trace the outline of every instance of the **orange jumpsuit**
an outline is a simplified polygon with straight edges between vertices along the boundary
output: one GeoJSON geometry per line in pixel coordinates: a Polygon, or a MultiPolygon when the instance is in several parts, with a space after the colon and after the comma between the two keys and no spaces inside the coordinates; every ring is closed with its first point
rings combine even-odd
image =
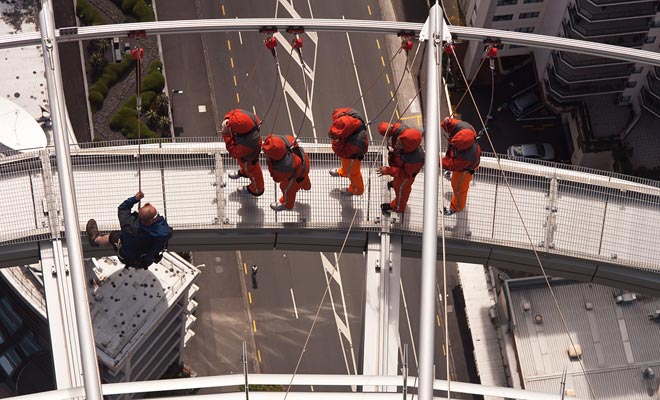
{"type": "Polygon", "coordinates": [[[362,195],[364,192],[364,185],[361,170],[361,161],[368,148],[368,137],[366,129],[366,124],[363,117],[356,111],[350,108],[336,108],[332,115],[332,124],[327,135],[332,139],[332,146],[334,153],[341,159],[341,166],[338,170],[339,176],[350,178],[349,192],[355,195],[362,195]]]}
{"type": "Polygon", "coordinates": [[[275,136],[269,135],[263,143],[263,151],[267,158],[267,164],[272,178],[276,182],[280,183],[280,188],[283,194],[279,200],[279,204],[284,204],[287,210],[294,207],[296,195],[300,189],[307,190],[311,190],[311,182],[309,178],[310,162],[309,158],[304,151],[295,141],[294,137],[290,136],[275,136]]]}
{"type": "Polygon", "coordinates": [[[239,166],[240,174],[246,177],[250,180],[250,185],[246,187],[250,193],[256,196],[263,194],[264,188],[264,182],[262,170],[259,161],[259,156],[261,149],[262,140],[259,132],[260,126],[260,120],[256,115],[248,111],[239,109],[235,109],[228,112],[224,118],[227,122],[226,127],[222,132],[222,136],[230,156],[236,160],[239,166]]]}
{"type": "Polygon", "coordinates": [[[388,159],[389,166],[381,168],[383,175],[393,176],[392,187],[395,192],[395,197],[389,204],[393,212],[402,213],[405,211],[407,204],[415,178],[422,168],[424,164],[424,159],[425,155],[423,150],[420,146],[422,139],[422,135],[420,131],[399,123],[392,126],[384,122],[378,125],[378,130],[381,135],[386,135],[390,138],[390,142],[393,149],[389,152],[388,159]]]}
{"type": "Polygon", "coordinates": [[[441,126],[449,135],[449,146],[445,155],[442,159],[442,167],[446,170],[452,171],[451,179],[453,194],[450,207],[452,211],[458,212],[462,211],[466,205],[468,191],[472,176],[479,166],[481,150],[479,145],[476,141],[476,132],[472,126],[468,123],[457,119],[447,117],[442,121],[441,126]]]}

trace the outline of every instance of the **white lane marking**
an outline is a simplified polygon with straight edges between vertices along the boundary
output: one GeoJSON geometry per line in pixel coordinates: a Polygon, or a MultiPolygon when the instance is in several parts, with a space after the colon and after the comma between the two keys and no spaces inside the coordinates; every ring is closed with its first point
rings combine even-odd
{"type": "MultiPolygon", "coordinates": [[[[243,44],[242,35],[241,31],[238,31],[239,42],[242,46],[243,44]]],[[[234,17],[237,19],[238,19],[238,17],[234,17]]]]}
{"type": "Polygon", "coordinates": [[[298,313],[295,299],[294,292],[292,288],[290,288],[291,298],[292,298],[293,306],[295,314],[296,319],[299,319],[299,317],[298,313]]]}
{"type": "Polygon", "coordinates": [[[411,341],[413,354],[415,362],[416,367],[418,367],[418,360],[417,356],[415,343],[411,325],[410,318],[407,305],[402,279],[400,277],[400,286],[403,303],[406,316],[409,334],[411,341]]]}
{"type": "Polygon", "coordinates": [[[312,126],[312,130],[314,138],[317,138],[314,119],[311,108],[312,108],[311,99],[310,100],[308,107],[305,107],[305,102],[285,79],[285,78],[282,74],[281,69],[279,69],[280,76],[280,80],[282,84],[282,89],[285,95],[288,94],[284,99],[286,104],[290,119],[292,132],[296,131],[292,118],[289,106],[289,97],[300,109],[302,111],[306,109],[305,116],[310,122],[312,126]]]}
{"type": "MultiPolygon", "coordinates": [[[[357,373],[357,366],[350,328],[348,324],[348,317],[346,304],[338,261],[337,255],[335,252],[335,264],[331,263],[323,253],[319,253],[321,258],[327,285],[329,285],[332,279],[339,287],[343,310],[343,317],[337,312],[333,296],[332,290],[329,290],[330,302],[334,315],[341,346],[346,368],[348,373],[357,373]],[[353,372],[351,372],[342,336],[346,339],[351,357],[351,361],[353,368],[353,372]],[[335,271],[335,265],[337,266],[335,271]]],[[[357,389],[353,387],[354,392],[357,389]]]]}
{"type": "Polygon", "coordinates": [[[257,115],[256,108],[253,104],[252,109],[253,107],[253,114],[257,115]]]}
{"type": "MultiPolygon", "coordinates": [[[[358,73],[355,59],[351,43],[349,34],[350,33],[346,32],[346,36],[351,57],[358,88],[361,101],[363,109],[365,120],[369,122],[369,118],[367,114],[366,106],[362,90],[358,73]]],[[[367,129],[369,134],[369,138],[372,143],[373,141],[371,130],[371,126],[368,124],[367,129]]],[[[343,15],[341,19],[346,19],[343,15]]]]}
{"type": "MultiPolygon", "coordinates": [[[[295,63],[300,64],[298,55],[295,50],[292,53],[292,47],[290,43],[281,33],[278,32],[273,35],[277,40],[279,45],[285,50],[287,55],[290,55],[294,59],[290,61],[295,63]]],[[[315,76],[315,72],[305,61],[306,68],[302,68],[304,73],[313,81],[315,76]]],[[[316,56],[314,57],[315,61],[316,61],[316,56]]],[[[319,46],[315,46],[316,49],[319,46]]]]}
{"type": "MultiPolygon", "coordinates": [[[[292,4],[288,3],[287,1],[279,0],[277,4],[281,4],[288,13],[294,18],[298,19],[302,18],[294,8],[292,4]]],[[[316,45],[318,41],[318,34],[315,32],[304,32],[310,39],[316,45]]],[[[310,10],[311,18],[313,18],[313,14],[311,14],[311,5],[309,6],[310,10]]],[[[277,12],[277,5],[276,10],[277,12]]]]}

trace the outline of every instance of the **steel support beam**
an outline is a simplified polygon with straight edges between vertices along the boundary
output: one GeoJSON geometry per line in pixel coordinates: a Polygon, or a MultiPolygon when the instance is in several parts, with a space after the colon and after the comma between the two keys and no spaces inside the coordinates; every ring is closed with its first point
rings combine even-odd
{"type": "MultiPolygon", "coordinates": [[[[402,239],[400,235],[391,235],[385,231],[378,236],[370,234],[367,248],[365,290],[364,336],[362,340],[363,346],[363,357],[362,373],[369,375],[377,375],[390,376],[398,374],[399,337],[400,281],[402,239]]],[[[363,389],[367,391],[396,391],[396,386],[374,388],[370,387],[363,389]]]]}
{"type": "Polygon", "coordinates": [[[50,242],[41,242],[40,253],[49,329],[50,333],[53,361],[55,368],[56,385],[58,389],[66,389],[78,387],[83,385],[83,375],[78,333],[76,327],[76,317],[74,313],[71,276],[67,263],[66,249],[62,246],[62,242],[58,240],[50,242]]]}
{"type": "MultiPolygon", "coordinates": [[[[55,22],[50,0],[43,0],[39,20],[42,41],[49,102],[53,127],[53,133],[57,158],[57,167],[66,234],[73,299],[73,307],[76,317],[75,322],[78,332],[85,391],[85,395],[88,400],[102,400],[102,395],[87,293],[80,232],[78,224],[78,215],[76,204],[68,137],[66,126],[66,108],[64,98],[59,56],[57,44],[54,39],[55,35],[55,22]]],[[[58,260],[64,265],[63,257],[58,260]]]]}

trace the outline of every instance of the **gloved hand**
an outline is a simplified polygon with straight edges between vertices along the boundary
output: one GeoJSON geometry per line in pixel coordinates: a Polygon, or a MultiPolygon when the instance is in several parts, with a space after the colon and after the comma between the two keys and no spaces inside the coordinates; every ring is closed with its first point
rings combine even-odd
{"type": "Polygon", "coordinates": [[[383,166],[379,168],[376,172],[377,176],[381,177],[383,176],[385,172],[385,168],[387,167],[383,166]]]}
{"type": "Polygon", "coordinates": [[[447,170],[444,172],[444,176],[447,180],[451,180],[451,171],[447,170]]]}
{"type": "Polygon", "coordinates": [[[154,263],[158,263],[162,260],[163,256],[163,253],[159,253],[154,259],[154,263]]]}

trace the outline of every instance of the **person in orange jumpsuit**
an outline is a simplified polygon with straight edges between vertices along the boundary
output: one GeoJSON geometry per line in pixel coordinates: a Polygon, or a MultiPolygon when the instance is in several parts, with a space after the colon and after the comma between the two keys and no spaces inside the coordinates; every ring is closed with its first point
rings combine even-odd
{"type": "Polygon", "coordinates": [[[222,125],[222,130],[219,132],[222,136],[229,154],[233,158],[238,162],[239,170],[228,174],[229,179],[238,179],[242,177],[247,177],[250,181],[249,185],[238,188],[237,192],[241,194],[250,194],[254,196],[259,196],[263,194],[264,190],[264,182],[262,170],[259,161],[259,155],[261,151],[262,139],[260,135],[260,129],[261,121],[254,113],[240,109],[235,109],[228,112],[224,117],[222,125]]]}
{"type": "Polygon", "coordinates": [[[330,175],[337,177],[348,177],[350,180],[350,187],[341,189],[341,194],[348,196],[364,194],[364,185],[361,170],[361,161],[368,148],[368,137],[365,120],[358,112],[351,108],[336,108],[332,115],[332,124],[327,135],[332,139],[332,148],[334,152],[341,160],[341,167],[329,171],[330,175]]]}
{"type": "Polygon", "coordinates": [[[269,135],[263,143],[263,151],[267,158],[267,163],[270,174],[274,181],[279,183],[283,195],[278,202],[273,203],[269,206],[275,211],[289,210],[294,207],[296,195],[300,189],[307,190],[311,190],[311,182],[309,178],[310,165],[310,161],[308,156],[298,144],[293,136],[279,136],[269,135]]]}
{"type": "Polygon", "coordinates": [[[389,166],[382,166],[376,173],[381,176],[385,175],[394,177],[392,181],[388,183],[388,187],[394,189],[395,193],[395,198],[389,203],[385,203],[381,204],[381,209],[383,213],[393,211],[397,213],[404,213],[416,175],[420,172],[424,164],[425,155],[424,150],[420,147],[422,140],[422,135],[420,131],[399,123],[392,125],[386,122],[381,122],[378,127],[378,132],[389,139],[390,150],[388,156],[388,162],[389,166]]]}
{"type": "Polygon", "coordinates": [[[476,141],[476,131],[470,124],[464,121],[446,116],[441,123],[442,129],[449,134],[449,145],[446,153],[442,160],[442,168],[451,172],[451,181],[453,193],[452,200],[449,208],[444,208],[443,213],[448,216],[461,211],[465,208],[467,200],[468,189],[474,173],[478,168],[480,160],[481,150],[479,145],[476,141]]]}

